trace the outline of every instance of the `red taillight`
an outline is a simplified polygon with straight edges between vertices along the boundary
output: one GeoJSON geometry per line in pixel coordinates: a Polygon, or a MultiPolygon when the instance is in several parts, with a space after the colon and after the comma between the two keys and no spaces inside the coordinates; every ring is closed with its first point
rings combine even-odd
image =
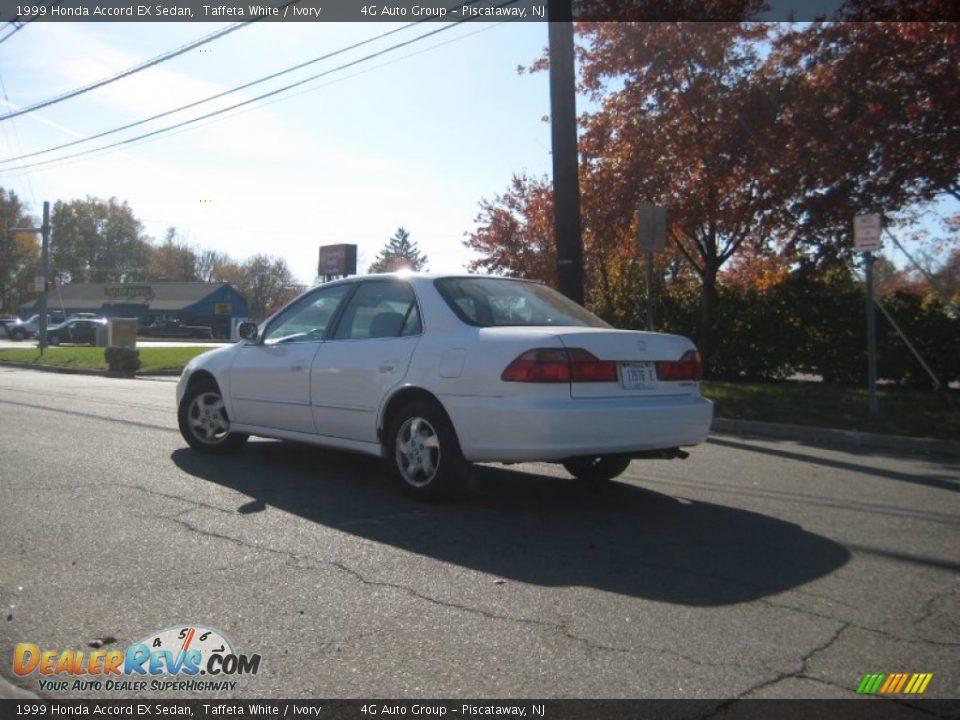
{"type": "Polygon", "coordinates": [[[657,378],[661,381],[698,381],[702,379],[702,361],[698,351],[689,350],[678,361],[656,361],[657,378]]]}
{"type": "Polygon", "coordinates": [[[572,382],[616,382],[618,378],[616,362],[600,360],[586,350],[575,348],[568,350],[570,358],[572,382]]]}
{"type": "Polygon", "coordinates": [[[570,363],[566,350],[560,349],[536,349],[524,353],[514,360],[502,373],[501,379],[505,381],[522,382],[570,382],[570,363]]]}
{"type": "Polygon", "coordinates": [[[511,382],[558,383],[579,382],[603,382],[618,381],[616,362],[601,361],[587,351],[579,348],[571,349],[536,349],[525,352],[508,365],[500,379],[511,382]]]}

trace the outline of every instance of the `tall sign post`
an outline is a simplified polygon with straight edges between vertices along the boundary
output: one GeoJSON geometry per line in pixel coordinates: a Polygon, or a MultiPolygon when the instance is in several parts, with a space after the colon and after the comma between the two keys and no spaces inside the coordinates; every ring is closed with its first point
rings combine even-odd
{"type": "Polygon", "coordinates": [[[47,287],[49,275],[49,260],[50,220],[50,205],[48,200],[43,202],[43,222],[41,228],[14,228],[8,229],[8,233],[15,232],[26,232],[41,233],[42,237],[41,255],[42,259],[42,275],[37,286],[39,297],[39,346],[42,352],[47,345],[47,287]]]}
{"type": "Polygon", "coordinates": [[[357,274],[357,246],[353,244],[334,244],[334,245],[319,246],[318,278],[322,278],[323,283],[331,280],[357,274]]]}
{"type": "Polygon", "coordinates": [[[666,208],[648,203],[641,203],[638,209],[637,221],[639,249],[646,253],[647,315],[647,322],[648,330],[653,332],[656,328],[653,305],[653,253],[664,251],[666,239],[666,208]]]}
{"type": "Polygon", "coordinates": [[[870,416],[875,418],[879,416],[879,412],[876,385],[877,374],[876,365],[876,340],[875,317],[873,294],[873,251],[881,249],[881,234],[882,226],[880,214],[855,215],[854,222],[854,242],[856,249],[862,252],[865,270],[866,296],[866,312],[868,363],[868,407],[870,416]]]}

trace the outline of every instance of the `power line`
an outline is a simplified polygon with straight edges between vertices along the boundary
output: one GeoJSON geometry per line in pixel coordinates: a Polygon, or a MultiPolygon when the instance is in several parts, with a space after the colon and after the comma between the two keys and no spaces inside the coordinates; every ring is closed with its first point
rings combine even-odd
{"type": "MultiPolygon", "coordinates": [[[[190,109],[301,69],[369,44],[428,21],[420,20],[328,53],[249,82],[176,108],[159,113],[138,121],[121,126],[90,136],[47,148],[42,150],[0,160],[0,163],[8,163],[30,158],[82,144],[130,129],[190,109]]],[[[475,4],[481,0],[469,0],[465,5],[475,4]]],[[[307,82],[320,76],[315,76],[303,82],[307,82]]]]}
{"type": "MultiPolygon", "coordinates": [[[[36,20],[41,16],[35,15],[23,21],[18,21],[17,19],[11,20],[8,24],[14,27],[7,35],[0,38],[0,45],[21,30],[28,24],[36,20]]],[[[39,4],[51,8],[57,5],[59,5],[61,0],[56,0],[53,2],[46,1],[39,4]]]]}
{"type": "MultiPolygon", "coordinates": [[[[463,19],[376,52],[255,97],[215,111],[134,137],[103,146],[43,161],[17,166],[11,170],[19,170],[48,165],[108,150],[172,131],[228,112],[276,95],[334,73],[359,64],[404,47],[470,21],[469,19],[463,19]]],[[[508,0],[496,7],[504,7],[514,4],[519,0],[508,0]]]]}
{"type": "MultiPolygon", "coordinates": [[[[25,181],[34,207],[37,207],[36,197],[34,191],[28,172],[23,172],[22,174],[25,181]]],[[[11,122],[10,129],[13,140],[10,145],[19,149],[22,147],[15,123],[11,122]]],[[[5,101],[9,104],[6,88],[1,73],[0,75],[0,90],[5,101]]],[[[6,134],[5,128],[3,133],[6,134]]]]}
{"type": "Polygon", "coordinates": [[[426,21],[417,21],[345,47],[230,89],[170,110],[153,115],[144,119],[90,136],[38,151],[0,160],[0,163],[14,162],[95,140],[145,124],[155,120],[175,114],[240,91],[328,59],[379,40],[412,27],[426,21]]]}
{"type": "Polygon", "coordinates": [[[14,28],[6,35],[0,38],[0,44],[1,44],[18,32],[23,29],[23,28],[26,23],[15,21],[10,21],[8,24],[14,28]]]}
{"type": "MultiPolygon", "coordinates": [[[[173,58],[201,45],[206,44],[259,20],[259,19],[236,24],[202,37],[188,44],[162,54],[118,73],[112,76],[16,110],[0,116],[0,121],[4,121],[63,101],[77,96],[132,75],[173,58]]],[[[300,0],[290,0],[286,5],[293,4],[300,0]]]]}

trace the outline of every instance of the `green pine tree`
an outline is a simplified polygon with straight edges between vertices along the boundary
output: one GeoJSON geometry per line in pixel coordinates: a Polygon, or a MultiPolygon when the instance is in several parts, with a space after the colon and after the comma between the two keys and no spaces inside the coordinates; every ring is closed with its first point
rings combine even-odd
{"type": "Polygon", "coordinates": [[[405,269],[420,271],[427,269],[427,256],[420,252],[417,243],[410,240],[408,232],[401,226],[380,252],[375,261],[368,267],[368,272],[372,273],[393,272],[405,269]]]}

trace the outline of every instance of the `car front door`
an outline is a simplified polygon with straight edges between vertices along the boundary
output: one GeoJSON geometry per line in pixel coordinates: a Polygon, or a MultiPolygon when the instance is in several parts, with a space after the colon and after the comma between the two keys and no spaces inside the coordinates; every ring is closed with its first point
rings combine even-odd
{"type": "Polygon", "coordinates": [[[367,442],[377,442],[376,424],[378,412],[383,400],[392,388],[403,381],[421,332],[420,313],[410,284],[402,281],[368,281],[361,284],[348,301],[340,317],[333,337],[322,345],[313,359],[311,393],[315,425],[318,434],[367,442]]]}
{"type": "Polygon", "coordinates": [[[313,434],[315,429],[310,402],[310,373],[313,360],[323,341],[340,304],[351,288],[350,282],[319,289],[299,299],[270,322],[257,342],[240,345],[230,372],[230,395],[233,421],[241,424],[313,434]]]}

